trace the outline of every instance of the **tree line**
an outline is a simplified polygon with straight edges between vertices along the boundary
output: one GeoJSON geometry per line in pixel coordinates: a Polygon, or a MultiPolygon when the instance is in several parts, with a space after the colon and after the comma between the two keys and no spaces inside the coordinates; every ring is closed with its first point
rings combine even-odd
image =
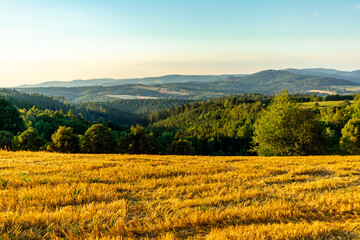
{"type": "Polygon", "coordinates": [[[328,107],[305,107],[299,102],[310,101],[318,101],[317,96],[289,95],[286,91],[274,96],[266,96],[257,94],[237,96],[232,96],[198,102],[189,102],[181,106],[151,113],[147,115],[147,124],[128,126],[115,124],[110,120],[99,119],[90,121],[80,113],[74,112],[71,108],[66,112],[59,110],[42,109],[35,106],[29,109],[18,109],[11,101],[0,97],[0,148],[15,150],[48,151],[70,153],[113,153],[146,154],[231,155],[254,155],[275,156],[325,154],[360,154],[360,106],[359,95],[355,99],[355,104],[350,105],[346,97],[342,104],[328,107]]]}

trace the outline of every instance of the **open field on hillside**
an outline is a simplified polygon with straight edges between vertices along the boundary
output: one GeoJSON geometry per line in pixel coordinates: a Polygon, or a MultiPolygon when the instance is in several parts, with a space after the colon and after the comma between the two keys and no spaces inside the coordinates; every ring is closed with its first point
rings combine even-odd
{"type": "Polygon", "coordinates": [[[360,156],[276,157],[272,158],[252,157],[209,157],[126,155],[71,155],[47,153],[15,152],[0,151],[0,238],[5,239],[52,239],[56,238],[79,239],[127,239],[286,239],[360,239],[360,156]]]}
{"type": "MultiPolygon", "coordinates": [[[[320,101],[318,102],[320,107],[338,106],[342,105],[344,102],[344,100],[339,100],[341,101],[320,101]]],[[[301,103],[305,106],[315,106],[316,102],[304,102],[306,103],[301,103]]],[[[352,104],[355,102],[352,100],[348,101],[352,104]]]]}
{"type": "Polygon", "coordinates": [[[126,95],[106,95],[109,97],[123,99],[157,99],[159,98],[152,97],[142,96],[126,95]]]}

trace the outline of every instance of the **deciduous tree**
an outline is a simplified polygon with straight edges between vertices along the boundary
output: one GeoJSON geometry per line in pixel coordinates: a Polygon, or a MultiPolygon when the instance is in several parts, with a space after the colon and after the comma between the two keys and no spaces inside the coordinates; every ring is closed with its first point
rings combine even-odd
{"type": "Polygon", "coordinates": [[[66,153],[74,153],[79,152],[80,148],[79,141],[79,136],[73,133],[73,129],[71,127],[61,126],[60,126],[56,132],[52,135],[51,140],[52,140],[50,144],[48,145],[47,150],[52,151],[66,153]]]}
{"type": "Polygon", "coordinates": [[[16,145],[17,149],[24,150],[36,151],[40,150],[41,147],[45,145],[46,141],[43,137],[38,134],[37,130],[32,127],[29,127],[29,128],[16,137],[16,145]]]}
{"type": "Polygon", "coordinates": [[[342,136],[340,140],[340,146],[343,151],[350,154],[360,154],[360,119],[356,118],[357,119],[350,119],[346,125],[344,127],[341,132],[342,132],[342,136]]]}
{"type": "Polygon", "coordinates": [[[326,132],[324,127],[320,122],[316,113],[309,109],[300,108],[299,104],[292,100],[285,90],[282,94],[277,94],[268,107],[264,110],[256,121],[254,127],[253,143],[255,144],[254,149],[259,155],[268,156],[306,155],[313,154],[321,154],[325,151],[326,143],[326,132]]]}

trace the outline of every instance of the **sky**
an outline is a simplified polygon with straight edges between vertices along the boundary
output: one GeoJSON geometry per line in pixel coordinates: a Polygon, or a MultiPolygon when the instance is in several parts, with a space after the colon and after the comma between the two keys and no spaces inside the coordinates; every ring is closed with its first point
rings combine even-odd
{"type": "Polygon", "coordinates": [[[23,84],[32,84],[47,81],[68,81],[78,79],[107,78],[123,78],[157,76],[169,74],[231,74],[252,73],[267,69],[322,67],[349,71],[360,69],[360,0],[246,0],[96,0],[0,0],[0,87],[8,87],[23,84]]]}

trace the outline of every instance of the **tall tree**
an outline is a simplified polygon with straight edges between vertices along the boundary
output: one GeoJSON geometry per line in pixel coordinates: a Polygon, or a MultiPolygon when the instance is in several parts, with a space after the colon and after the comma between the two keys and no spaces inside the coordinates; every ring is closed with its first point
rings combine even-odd
{"type": "Polygon", "coordinates": [[[253,143],[256,145],[252,148],[260,155],[267,156],[276,156],[321,154],[324,152],[326,145],[326,134],[325,129],[319,120],[317,115],[309,109],[300,108],[299,104],[292,100],[285,90],[282,94],[277,94],[268,107],[264,110],[256,121],[254,127],[253,143]]]}
{"type": "Polygon", "coordinates": [[[9,101],[3,98],[0,98],[0,130],[8,131],[13,133],[14,134],[24,131],[25,127],[25,126],[24,122],[20,116],[20,114],[16,107],[12,105],[9,101]]]}
{"type": "Polygon", "coordinates": [[[85,133],[85,134],[81,140],[81,150],[86,153],[111,153],[115,151],[116,147],[116,143],[113,137],[113,135],[110,129],[106,127],[102,124],[93,124],[85,133]]]}

